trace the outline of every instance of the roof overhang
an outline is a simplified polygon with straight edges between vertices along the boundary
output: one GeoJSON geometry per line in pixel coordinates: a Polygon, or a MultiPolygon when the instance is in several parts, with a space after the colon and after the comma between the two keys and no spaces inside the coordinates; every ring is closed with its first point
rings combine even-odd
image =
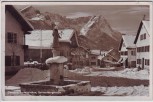
{"type": "Polygon", "coordinates": [[[20,12],[12,5],[6,5],[5,7],[6,9],[4,10],[8,10],[15,19],[21,24],[23,32],[24,31],[25,32],[30,31],[34,29],[32,25],[27,21],[29,20],[26,20],[20,12]]]}

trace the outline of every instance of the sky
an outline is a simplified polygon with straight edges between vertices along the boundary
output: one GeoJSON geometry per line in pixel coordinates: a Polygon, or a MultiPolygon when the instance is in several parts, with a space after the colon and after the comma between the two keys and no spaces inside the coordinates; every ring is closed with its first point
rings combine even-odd
{"type": "MultiPolygon", "coordinates": [[[[75,18],[84,16],[101,15],[105,17],[113,29],[122,33],[136,35],[137,30],[141,20],[142,20],[144,15],[146,15],[146,19],[149,20],[149,6],[145,5],[40,5],[31,5],[36,8],[42,12],[48,12],[57,13],[63,16],[65,16],[69,18],[75,18]]],[[[16,6],[17,9],[21,9],[29,5],[24,6],[26,5],[23,6],[19,5],[21,6],[16,6]]]]}

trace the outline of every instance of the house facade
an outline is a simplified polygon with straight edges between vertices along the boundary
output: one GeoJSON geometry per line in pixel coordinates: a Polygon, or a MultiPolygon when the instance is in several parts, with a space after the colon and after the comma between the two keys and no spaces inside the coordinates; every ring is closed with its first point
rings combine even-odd
{"type": "Polygon", "coordinates": [[[136,52],[137,50],[136,57],[136,66],[142,69],[149,69],[150,61],[150,23],[149,23],[150,21],[143,20],[142,22],[141,20],[141,22],[138,29],[137,34],[135,39],[134,44],[136,44],[137,47],[136,52]]]}
{"type": "Polygon", "coordinates": [[[134,43],[135,36],[131,35],[128,35],[124,34],[123,33],[122,38],[119,49],[120,54],[120,58],[118,62],[122,64],[121,65],[125,68],[129,68],[132,67],[130,68],[134,67],[132,68],[136,67],[136,45],[134,43]]]}
{"type": "Polygon", "coordinates": [[[12,70],[11,68],[14,67],[23,66],[24,64],[24,54],[28,47],[28,46],[25,45],[25,34],[29,33],[27,32],[33,30],[33,28],[32,26],[24,17],[14,6],[10,5],[6,5],[5,14],[5,33],[6,31],[5,36],[5,61],[6,71],[8,71],[8,72],[12,70]]]}
{"type": "Polygon", "coordinates": [[[88,66],[89,64],[89,50],[88,50],[85,48],[81,46],[78,47],[71,50],[73,51],[71,51],[72,61],[73,69],[78,68],[82,67],[81,68],[83,67],[81,66],[88,66]]]}
{"type": "MultiPolygon", "coordinates": [[[[29,45],[29,52],[31,59],[35,59],[35,55],[33,55],[30,53],[30,51],[34,51],[32,53],[34,54],[35,53],[34,50],[36,51],[35,48],[39,54],[40,56],[40,51],[42,51],[42,59],[44,59],[43,62],[45,62],[45,59],[52,57],[51,55],[53,55],[52,52],[53,36],[52,37],[53,30],[34,30],[36,31],[32,31],[31,34],[27,35],[26,36],[26,44],[29,45]],[[50,49],[50,53],[52,53],[48,55],[50,56],[45,56],[48,52],[50,49]],[[46,49],[43,49],[44,48],[46,49]]],[[[65,29],[63,30],[58,30],[58,32],[60,36],[59,41],[60,55],[63,56],[64,56],[68,58],[68,61],[71,61],[71,49],[74,48],[78,47],[78,44],[76,32],[72,29],[65,29]]],[[[40,59],[38,56],[37,59],[38,63],[40,60],[40,59]]]]}
{"type": "Polygon", "coordinates": [[[117,59],[110,54],[113,53],[113,49],[112,49],[108,51],[95,50],[91,50],[89,56],[89,65],[92,66],[108,67],[112,64],[110,63],[113,63],[117,61],[117,59]]]}

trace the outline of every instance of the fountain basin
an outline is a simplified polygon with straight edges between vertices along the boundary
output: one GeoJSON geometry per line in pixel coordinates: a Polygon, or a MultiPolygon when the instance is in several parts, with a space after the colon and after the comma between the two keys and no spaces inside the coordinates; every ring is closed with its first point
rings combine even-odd
{"type": "Polygon", "coordinates": [[[90,81],[86,81],[70,80],[64,80],[63,84],[59,85],[56,85],[54,84],[50,81],[42,80],[44,81],[38,81],[34,82],[24,83],[20,84],[21,90],[21,92],[25,92],[30,94],[31,93],[33,95],[63,95],[69,93],[67,94],[72,93],[83,93],[90,92],[91,90],[91,86],[90,81]]]}

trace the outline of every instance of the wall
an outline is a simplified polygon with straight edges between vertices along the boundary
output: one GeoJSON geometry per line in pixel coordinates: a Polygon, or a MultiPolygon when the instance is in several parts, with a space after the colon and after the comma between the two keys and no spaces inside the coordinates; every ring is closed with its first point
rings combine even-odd
{"type": "Polygon", "coordinates": [[[128,66],[131,67],[136,67],[136,55],[132,55],[131,52],[132,51],[136,51],[136,49],[134,48],[130,49],[128,49],[128,66]],[[135,64],[133,66],[133,61],[135,61],[135,64]]]}
{"type": "Polygon", "coordinates": [[[89,57],[89,61],[90,61],[89,65],[93,66],[97,66],[98,65],[97,58],[99,56],[92,54],[90,54],[89,57]],[[95,65],[92,65],[92,63],[95,63],[95,65]],[[92,58],[95,57],[94,59],[92,58]]]}
{"type": "Polygon", "coordinates": [[[60,50],[63,54],[62,55],[68,58],[69,61],[71,57],[70,55],[71,47],[70,49],[70,44],[66,42],[60,42],[60,50]]]}
{"type": "Polygon", "coordinates": [[[87,51],[82,48],[78,47],[76,48],[71,52],[74,54],[76,54],[72,56],[72,61],[74,69],[77,68],[83,68],[81,67],[85,66],[89,65],[89,60],[86,56],[87,53],[88,55],[87,51]]]}
{"type": "Polygon", "coordinates": [[[11,14],[7,11],[5,12],[6,18],[6,23],[5,27],[6,25],[5,30],[6,30],[5,39],[5,55],[10,56],[14,54],[12,54],[14,50],[16,56],[20,56],[20,65],[23,65],[24,63],[24,50],[23,50],[21,45],[24,45],[24,32],[22,30],[21,26],[11,14]],[[7,32],[12,32],[17,33],[17,44],[13,44],[6,42],[8,41],[7,38],[7,32]]]}
{"type": "MultiPolygon", "coordinates": [[[[26,52],[27,57],[26,60],[28,61],[30,59],[34,60],[32,61],[36,61],[40,62],[40,49],[28,49],[27,54],[26,52]]],[[[46,60],[47,59],[53,56],[52,51],[51,49],[42,49],[42,62],[44,63],[46,60]]]]}
{"type": "MultiPolygon", "coordinates": [[[[148,32],[146,30],[144,25],[143,25],[140,32],[136,45],[138,47],[146,46],[150,44],[150,40],[148,32]],[[142,40],[140,40],[140,35],[144,34],[145,32],[146,34],[146,39],[142,40]]],[[[136,55],[136,59],[141,59],[142,61],[143,57],[145,59],[150,59],[150,57],[148,56],[150,56],[149,52],[137,52],[136,55]]],[[[144,69],[145,68],[149,69],[149,66],[148,65],[144,65],[144,69]]],[[[137,68],[138,66],[142,67],[142,64],[137,64],[137,68]]]]}

